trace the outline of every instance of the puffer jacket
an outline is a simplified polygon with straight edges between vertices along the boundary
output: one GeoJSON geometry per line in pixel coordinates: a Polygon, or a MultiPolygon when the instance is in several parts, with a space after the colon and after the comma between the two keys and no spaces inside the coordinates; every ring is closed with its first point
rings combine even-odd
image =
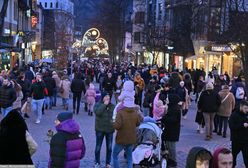
{"type": "Polygon", "coordinates": [[[114,131],[113,122],[112,124],[112,119],[113,113],[115,106],[111,104],[107,105],[105,105],[102,101],[98,103],[97,103],[94,108],[94,111],[96,115],[95,122],[95,130],[98,131],[108,133],[113,133],[114,131]]]}
{"type": "Polygon", "coordinates": [[[13,104],[13,103],[16,99],[16,93],[13,87],[11,86],[13,85],[8,85],[10,86],[4,86],[0,87],[0,107],[3,108],[11,107],[13,104]]]}
{"type": "Polygon", "coordinates": [[[85,153],[85,146],[83,138],[79,131],[79,126],[72,118],[61,123],[57,126],[56,127],[57,133],[52,137],[50,145],[50,153],[49,168],[79,168],[80,166],[80,160],[84,157],[85,153]]]}

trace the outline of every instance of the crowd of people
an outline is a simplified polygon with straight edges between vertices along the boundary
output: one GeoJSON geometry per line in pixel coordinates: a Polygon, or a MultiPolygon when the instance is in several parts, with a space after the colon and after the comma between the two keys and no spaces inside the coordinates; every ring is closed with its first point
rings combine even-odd
{"type": "Polygon", "coordinates": [[[226,139],[230,127],[231,149],[220,148],[212,153],[201,147],[194,147],[189,153],[186,164],[187,168],[209,167],[218,168],[235,167],[238,153],[242,152],[245,166],[248,167],[248,111],[247,92],[242,75],[231,79],[227,73],[219,75],[211,72],[207,76],[203,70],[186,70],[182,72],[175,70],[171,72],[161,67],[145,65],[134,66],[126,62],[119,65],[112,65],[107,62],[95,61],[86,61],[82,63],[75,63],[71,68],[60,71],[50,69],[52,68],[27,66],[22,69],[15,68],[10,72],[2,71],[0,75],[0,105],[3,118],[0,124],[0,144],[2,149],[19,138],[24,140],[14,144],[13,149],[23,146],[19,149],[27,154],[18,160],[8,158],[18,157],[20,153],[5,155],[7,151],[0,150],[0,164],[32,164],[30,146],[37,148],[36,143],[29,132],[24,119],[28,120],[31,110],[36,114],[36,124],[42,123],[42,118],[46,111],[57,106],[57,99],[59,95],[62,99],[63,110],[68,112],[60,113],[55,122],[57,132],[50,141],[50,154],[49,167],[64,167],[73,168],[79,167],[80,159],[85,155],[85,144],[77,122],[73,119],[73,115],[78,115],[81,111],[80,104],[84,102],[84,111],[95,118],[95,133],[96,137],[95,158],[95,168],[100,167],[100,153],[104,136],[106,140],[106,168],[114,167],[119,168],[118,154],[124,149],[129,168],[133,167],[132,153],[137,142],[137,129],[144,120],[149,119],[159,124],[164,131],[161,136],[162,144],[161,150],[168,150],[168,167],[177,167],[176,145],[180,138],[181,126],[181,119],[187,119],[190,105],[195,101],[197,108],[195,119],[198,126],[196,131],[201,134],[205,133],[205,141],[214,140],[214,133],[226,139]],[[71,97],[73,102],[72,113],[69,112],[69,101],[71,97]],[[116,137],[114,146],[112,149],[113,137],[116,130],[116,137]],[[9,132],[21,130],[14,136],[9,132]],[[12,126],[11,122],[17,122],[20,126],[16,125],[12,126]],[[99,84],[99,89],[95,87],[95,82],[99,84]],[[31,139],[29,144],[27,137],[31,139]]]}

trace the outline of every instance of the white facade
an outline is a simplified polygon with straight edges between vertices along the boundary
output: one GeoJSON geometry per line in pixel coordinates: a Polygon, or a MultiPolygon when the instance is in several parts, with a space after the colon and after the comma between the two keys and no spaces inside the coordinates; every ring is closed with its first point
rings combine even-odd
{"type": "Polygon", "coordinates": [[[37,0],[38,4],[42,5],[43,8],[47,10],[53,10],[57,9],[65,11],[73,15],[74,13],[74,3],[69,0],[37,0]]]}

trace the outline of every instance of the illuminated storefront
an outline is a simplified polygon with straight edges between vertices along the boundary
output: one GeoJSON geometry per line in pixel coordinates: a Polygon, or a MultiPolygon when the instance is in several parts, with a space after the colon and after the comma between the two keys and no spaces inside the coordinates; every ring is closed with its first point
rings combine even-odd
{"type": "Polygon", "coordinates": [[[217,70],[218,74],[222,74],[226,72],[231,76],[237,76],[239,73],[241,69],[241,63],[237,56],[233,53],[229,47],[220,45],[212,46],[211,45],[210,51],[206,51],[204,46],[201,46],[197,49],[199,49],[196,53],[196,55],[185,59],[185,66],[189,69],[203,69],[207,72],[205,73],[211,72],[215,67],[217,70]]]}

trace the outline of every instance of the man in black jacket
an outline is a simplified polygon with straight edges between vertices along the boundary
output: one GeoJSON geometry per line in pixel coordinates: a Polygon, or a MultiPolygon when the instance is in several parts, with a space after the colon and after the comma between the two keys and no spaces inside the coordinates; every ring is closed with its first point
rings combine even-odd
{"type": "Polygon", "coordinates": [[[9,80],[10,79],[5,78],[3,81],[2,86],[0,88],[0,105],[1,111],[3,115],[4,118],[12,109],[13,102],[15,101],[17,97],[16,96],[16,92],[13,87],[9,80]]]}
{"type": "Polygon", "coordinates": [[[113,76],[112,78],[112,73],[110,72],[109,71],[108,75],[104,80],[103,87],[104,91],[108,93],[110,96],[111,99],[112,97],[113,91],[115,86],[115,82],[113,76]]]}
{"type": "Polygon", "coordinates": [[[229,125],[231,132],[232,149],[233,159],[233,165],[235,168],[236,164],[236,158],[240,151],[242,151],[243,157],[244,162],[246,167],[248,167],[248,102],[246,101],[241,101],[240,104],[240,109],[236,111],[233,113],[232,114],[229,120],[229,125]]]}
{"type": "Polygon", "coordinates": [[[73,112],[75,115],[75,108],[76,110],[76,114],[80,113],[79,112],[80,106],[81,96],[83,91],[85,94],[85,87],[84,82],[81,78],[81,74],[76,74],[74,79],[72,81],[71,86],[71,90],[73,94],[73,112]],[[76,101],[77,103],[77,110],[76,107],[76,101]]]}

